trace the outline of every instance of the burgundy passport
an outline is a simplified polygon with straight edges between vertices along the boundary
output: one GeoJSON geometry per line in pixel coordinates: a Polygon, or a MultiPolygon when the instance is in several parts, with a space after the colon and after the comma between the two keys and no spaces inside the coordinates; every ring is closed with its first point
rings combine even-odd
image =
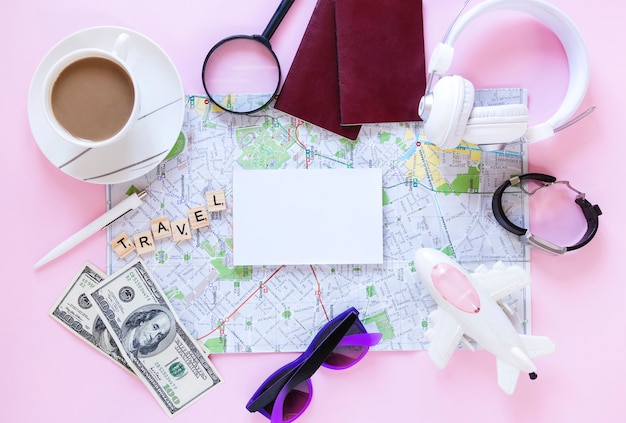
{"type": "Polygon", "coordinates": [[[339,105],[339,96],[337,46],[335,20],[335,0],[318,0],[284,83],[274,107],[293,116],[352,140],[356,139],[360,129],[360,125],[350,126],[342,126],[339,105]]]}
{"type": "Polygon", "coordinates": [[[418,104],[425,91],[426,79],[422,6],[422,0],[336,0],[335,4],[340,100],[341,124],[346,125],[371,123],[419,121],[418,104]]]}

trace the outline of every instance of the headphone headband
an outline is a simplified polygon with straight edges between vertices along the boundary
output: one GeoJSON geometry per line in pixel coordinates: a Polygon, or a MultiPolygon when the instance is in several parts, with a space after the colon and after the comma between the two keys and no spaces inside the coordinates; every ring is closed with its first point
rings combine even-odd
{"type": "Polygon", "coordinates": [[[588,87],[590,75],[589,63],[587,51],[582,35],[571,19],[555,6],[542,0],[486,0],[472,8],[460,17],[452,26],[445,40],[437,45],[429,63],[429,74],[441,75],[448,71],[451,64],[455,41],[466,26],[476,18],[489,12],[501,10],[511,10],[526,13],[536,18],[552,30],[562,44],[567,57],[569,68],[569,82],[566,94],[561,104],[555,113],[545,122],[529,128],[524,137],[526,141],[531,142],[546,138],[554,134],[555,129],[567,122],[570,117],[574,114],[582,102],[588,87]]]}

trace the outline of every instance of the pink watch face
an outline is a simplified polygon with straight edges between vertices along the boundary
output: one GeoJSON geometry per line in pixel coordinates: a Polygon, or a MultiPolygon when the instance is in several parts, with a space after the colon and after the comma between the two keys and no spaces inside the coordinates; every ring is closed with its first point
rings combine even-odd
{"type": "Polygon", "coordinates": [[[474,287],[465,274],[455,267],[445,263],[439,263],[432,268],[431,277],[435,288],[442,296],[448,302],[460,310],[469,313],[478,313],[480,310],[480,299],[478,294],[474,287]]]}

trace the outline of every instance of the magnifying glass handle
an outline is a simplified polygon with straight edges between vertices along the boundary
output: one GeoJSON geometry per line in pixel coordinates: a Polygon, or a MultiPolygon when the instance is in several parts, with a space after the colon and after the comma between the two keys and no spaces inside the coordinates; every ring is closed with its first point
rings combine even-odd
{"type": "Polygon", "coordinates": [[[293,4],[295,0],[282,0],[279,6],[275,12],[267,26],[263,32],[262,37],[268,40],[272,37],[274,33],[293,4]]]}

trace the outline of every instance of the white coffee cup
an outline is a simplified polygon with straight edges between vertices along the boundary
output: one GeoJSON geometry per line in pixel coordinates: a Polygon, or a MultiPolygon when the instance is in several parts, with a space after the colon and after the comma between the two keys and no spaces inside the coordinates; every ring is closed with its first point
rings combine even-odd
{"type": "Polygon", "coordinates": [[[123,32],[117,38],[111,51],[94,48],[86,48],[73,51],[64,56],[55,63],[46,74],[43,85],[43,108],[46,119],[54,131],[64,140],[80,147],[95,148],[107,146],[121,141],[126,137],[139,117],[140,109],[140,94],[136,77],[125,61],[129,45],[129,35],[123,32]]]}

